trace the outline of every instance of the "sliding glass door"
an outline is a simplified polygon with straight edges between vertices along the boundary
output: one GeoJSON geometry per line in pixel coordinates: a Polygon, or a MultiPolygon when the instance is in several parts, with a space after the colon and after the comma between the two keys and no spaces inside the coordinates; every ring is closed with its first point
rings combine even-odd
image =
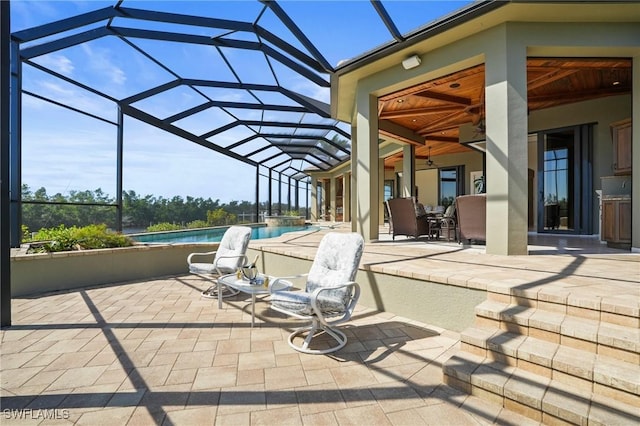
{"type": "Polygon", "coordinates": [[[591,149],[591,125],[585,125],[553,130],[540,133],[538,137],[538,222],[537,226],[538,232],[551,232],[585,234],[590,234],[592,229],[592,204],[591,149]]]}

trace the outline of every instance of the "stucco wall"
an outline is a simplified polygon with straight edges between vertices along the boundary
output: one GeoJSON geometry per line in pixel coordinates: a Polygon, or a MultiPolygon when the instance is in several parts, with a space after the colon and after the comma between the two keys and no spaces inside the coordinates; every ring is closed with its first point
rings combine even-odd
{"type": "MultiPolygon", "coordinates": [[[[359,303],[367,307],[376,309],[380,311],[388,311],[407,318],[455,331],[461,331],[470,326],[475,318],[475,307],[486,299],[486,291],[450,285],[406,278],[368,271],[361,269],[357,272],[356,281],[361,286],[361,295],[359,303]]],[[[313,259],[293,257],[269,252],[262,252],[259,260],[261,272],[276,276],[289,276],[308,272],[313,259]]],[[[258,251],[250,249],[247,253],[251,259],[258,251]]],[[[294,281],[294,285],[303,286],[305,281],[294,281]]]]}
{"type": "Polygon", "coordinates": [[[210,244],[187,244],[143,245],[126,248],[104,249],[29,255],[17,252],[11,254],[11,297],[18,297],[33,294],[135,280],[188,273],[187,256],[193,252],[204,252],[213,251],[218,247],[218,243],[210,244]]]}

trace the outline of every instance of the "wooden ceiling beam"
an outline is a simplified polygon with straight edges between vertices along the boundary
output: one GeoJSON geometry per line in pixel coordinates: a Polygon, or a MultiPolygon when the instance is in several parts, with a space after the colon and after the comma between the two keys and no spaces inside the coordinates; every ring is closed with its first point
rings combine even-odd
{"type": "Polygon", "coordinates": [[[456,137],[445,136],[439,135],[426,135],[425,138],[427,144],[430,142],[435,142],[454,143],[459,143],[459,139],[456,137]]]}
{"type": "MultiPolygon", "coordinates": [[[[452,114],[437,120],[435,120],[429,123],[429,125],[422,128],[416,130],[416,134],[417,133],[423,136],[427,134],[432,133],[438,131],[442,131],[453,127],[457,128],[460,121],[460,114],[452,114]]],[[[471,116],[462,112],[466,116],[461,120],[465,122],[470,122],[471,116]]]]}
{"type": "Polygon", "coordinates": [[[608,96],[629,93],[630,87],[613,86],[605,88],[586,90],[575,91],[575,90],[564,92],[557,92],[550,94],[536,95],[528,96],[527,98],[528,102],[534,103],[557,102],[562,99],[563,103],[574,102],[591,99],[598,97],[608,96]]]}
{"type": "Polygon", "coordinates": [[[427,107],[408,109],[404,110],[383,111],[379,116],[380,119],[390,119],[403,118],[426,115],[435,114],[447,113],[454,112],[458,112],[463,110],[463,106],[433,106],[427,107]]]}
{"type": "Polygon", "coordinates": [[[427,90],[413,94],[413,95],[439,101],[456,104],[457,105],[468,106],[472,104],[472,100],[468,98],[464,97],[457,96],[444,93],[439,93],[427,90]]]}
{"type": "Polygon", "coordinates": [[[393,139],[413,145],[417,147],[421,147],[425,145],[425,142],[417,142],[404,136],[391,131],[380,128],[379,132],[381,135],[389,137],[393,139]]]}
{"type": "Polygon", "coordinates": [[[569,76],[579,71],[574,69],[561,70],[553,69],[543,75],[529,81],[527,85],[527,90],[533,90],[569,76]]]}

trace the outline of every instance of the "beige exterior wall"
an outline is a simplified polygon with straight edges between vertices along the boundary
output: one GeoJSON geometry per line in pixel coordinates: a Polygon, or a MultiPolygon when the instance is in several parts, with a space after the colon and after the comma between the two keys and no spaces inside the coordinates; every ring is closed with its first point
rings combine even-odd
{"type": "MultiPolygon", "coordinates": [[[[359,270],[355,279],[361,289],[360,303],[365,306],[382,311],[402,313],[403,317],[455,331],[461,331],[472,325],[475,318],[474,307],[486,299],[486,291],[406,278],[369,271],[359,270]]],[[[261,252],[259,270],[274,276],[288,276],[306,273],[311,266],[312,260],[288,256],[270,252],[261,252]]],[[[250,248],[247,254],[251,258],[259,252],[250,248]]],[[[294,282],[295,286],[302,287],[305,282],[294,282]]]]}

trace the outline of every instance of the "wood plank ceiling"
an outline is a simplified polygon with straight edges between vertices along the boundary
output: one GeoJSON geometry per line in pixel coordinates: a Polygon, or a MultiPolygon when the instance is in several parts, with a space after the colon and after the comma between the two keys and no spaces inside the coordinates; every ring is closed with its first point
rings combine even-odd
{"type": "MultiPolygon", "coordinates": [[[[483,134],[485,109],[484,95],[485,65],[479,65],[390,94],[379,98],[379,119],[389,121],[411,130],[424,138],[425,144],[416,146],[416,157],[423,159],[440,155],[469,151],[471,149],[459,143],[459,125],[470,124],[475,127],[479,135],[483,134]]],[[[631,59],[619,58],[528,58],[527,63],[527,91],[529,112],[602,97],[631,93],[631,59]]],[[[395,162],[401,160],[402,152],[385,158],[385,168],[392,168],[395,162]]],[[[410,142],[399,135],[386,134],[403,141],[410,142]]]]}

